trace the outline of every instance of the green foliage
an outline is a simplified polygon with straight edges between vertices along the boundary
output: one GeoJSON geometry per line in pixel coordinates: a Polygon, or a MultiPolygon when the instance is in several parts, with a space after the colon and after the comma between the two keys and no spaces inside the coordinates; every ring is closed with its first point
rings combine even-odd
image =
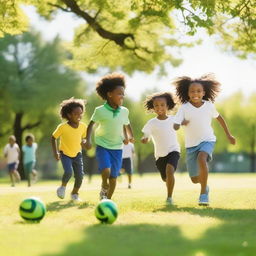
{"type": "Polygon", "coordinates": [[[28,24],[28,20],[26,16],[22,10],[19,6],[20,2],[22,2],[23,1],[15,0],[0,0],[0,38],[4,36],[6,34],[10,34],[15,35],[13,34],[18,34],[27,30],[28,24]]]}

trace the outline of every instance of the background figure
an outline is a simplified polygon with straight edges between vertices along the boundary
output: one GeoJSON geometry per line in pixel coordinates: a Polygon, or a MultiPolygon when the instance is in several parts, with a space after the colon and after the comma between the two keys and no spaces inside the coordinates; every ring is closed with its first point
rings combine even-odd
{"type": "Polygon", "coordinates": [[[31,175],[35,183],[37,177],[37,173],[35,169],[34,169],[36,162],[36,157],[37,143],[35,143],[35,140],[34,135],[30,134],[25,137],[25,139],[26,145],[23,145],[22,149],[23,155],[23,161],[24,171],[28,181],[28,185],[30,188],[31,184],[31,175]]]}
{"type": "Polygon", "coordinates": [[[128,188],[131,189],[132,180],[133,168],[133,161],[135,154],[134,144],[130,142],[126,145],[124,144],[123,148],[122,157],[122,167],[120,173],[120,175],[125,172],[127,173],[128,179],[128,188]]]}
{"type": "Polygon", "coordinates": [[[19,182],[20,180],[20,176],[18,171],[17,170],[19,162],[20,154],[20,150],[18,144],[16,143],[16,139],[14,135],[11,135],[9,138],[9,143],[5,146],[4,151],[4,156],[7,160],[7,164],[11,182],[11,186],[15,187],[15,181],[19,182]]]}

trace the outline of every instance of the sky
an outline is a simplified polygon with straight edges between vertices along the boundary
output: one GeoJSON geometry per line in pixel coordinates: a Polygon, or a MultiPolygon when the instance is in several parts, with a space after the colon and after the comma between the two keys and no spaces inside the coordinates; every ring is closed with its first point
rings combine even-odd
{"type": "MultiPolygon", "coordinates": [[[[247,96],[254,92],[256,93],[256,83],[255,79],[256,71],[256,64],[255,60],[242,60],[229,53],[222,51],[212,38],[205,36],[202,44],[196,46],[191,48],[185,48],[180,51],[183,62],[180,66],[175,68],[170,66],[168,76],[159,78],[155,71],[151,74],[145,74],[137,71],[133,76],[127,76],[126,79],[127,84],[126,93],[127,95],[135,100],[139,100],[142,93],[146,90],[154,89],[157,91],[172,91],[171,81],[176,77],[185,75],[194,78],[199,77],[206,73],[214,73],[217,79],[222,85],[220,96],[220,99],[224,98],[238,91],[242,91],[247,96]]],[[[38,16],[33,7],[27,6],[24,9],[30,20],[32,26],[37,30],[41,31],[44,39],[49,40],[53,39],[58,34],[63,40],[70,41],[72,40],[75,27],[84,22],[70,13],[59,13],[53,21],[49,22],[38,16]]],[[[86,80],[89,84],[90,89],[94,87],[99,77],[96,75],[86,75],[86,80]]]]}

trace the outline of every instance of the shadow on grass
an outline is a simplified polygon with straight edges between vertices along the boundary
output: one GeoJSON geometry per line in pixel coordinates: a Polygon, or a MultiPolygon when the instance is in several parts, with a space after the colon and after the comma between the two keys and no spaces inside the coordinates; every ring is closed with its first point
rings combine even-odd
{"type": "Polygon", "coordinates": [[[46,206],[47,211],[52,212],[59,211],[63,210],[67,208],[76,207],[79,209],[83,209],[88,207],[89,205],[89,204],[85,202],[83,203],[75,203],[72,201],[57,201],[49,203],[46,206]]]}
{"type": "MultiPolygon", "coordinates": [[[[200,237],[192,238],[186,236],[183,232],[185,226],[193,235],[193,228],[196,232],[197,227],[201,228],[207,224],[203,219],[196,225],[189,225],[180,227],[179,224],[175,225],[140,224],[126,225],[118,225],[114,224],[110,225],[96,225],[90,226],[84,229],[84,234],[77,243],[72,243],[66,246],[61,252],[53,254],[45,254],[41,256],[70,256],[74,255],[79,256],[141,256],[195,256],[256,256],[256,231],[255,224],[256,210],[237,210],[204,208],[200,209],[184,207],[183,208],[173,207],[165,207],[157,211],[166,211],[185,212],[203,217],[211,217],[221,220],[215,225],[210,227],[203,232],[200,237]]],[[[193,223],[193,216],[191,220],[193,223]]]]}

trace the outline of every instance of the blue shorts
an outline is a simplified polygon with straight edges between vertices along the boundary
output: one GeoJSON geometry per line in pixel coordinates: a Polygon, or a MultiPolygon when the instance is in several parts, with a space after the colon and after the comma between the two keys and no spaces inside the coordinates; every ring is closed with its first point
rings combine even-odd
{"type": "Polygon", "coordinates": [[[14,163],[9,163],[8,166],[8,170],[9,172],[13,172],[13,171],[17,170],[18,166],[18,162],[12,162],[14,163]]]}
{"type": "Polygon", "coordinates": [[[190,178],[191,177],[199,176],[198,164],[197,161],[198,153],[201,152],[206,152],[208,155],[207,162],[211,161],[212,159],[212,153],[214,148],[215,142],[211,141],[204,141],[206,142],[202,142],[198,145],[194,147],[186,148],[186,163],[190,178]]]}
{"type": "Polygon", "coordinates": [[[97,145],[96,150],[96,157],[98,164],[98,168],[100,172],[104,169],[109,168],[110,168],[110,177],[115,178],[118,176],[119,176],[119,172],[121,168],[122,164],[122,149],[118,150],[108,149],[97,145]]]}

